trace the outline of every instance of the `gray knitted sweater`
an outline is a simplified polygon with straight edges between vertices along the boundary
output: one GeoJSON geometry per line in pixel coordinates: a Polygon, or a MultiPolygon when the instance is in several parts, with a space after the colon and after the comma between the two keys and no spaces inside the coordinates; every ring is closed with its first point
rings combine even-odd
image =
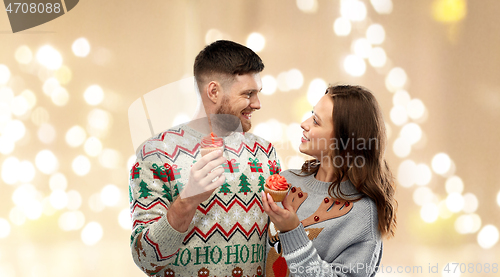
{"type": "MultiPolygon", "coordinates": [[[[279,233],[270,222],[268,233],[266,276],[270,277],[275,276],[374,276],[380,262],[382,253],[382,243],[378,225],[377,210],[375,204],[370,198],[365,196],[356,201],[361,195],[350,181],[342,182],[340,188],[343,194],[352,195],[346,199],[355,201],[343,201],[337,198],[331,198],[328,194],[329,183],[316,180],[314,175],[306,176],[297,176],[289,170],[281,173],[293,187],[284,201],[288,201],[296,211],[301,223],[298,227],[285,233],[279,233]]],[[[300,173],[296,169],[294,173],[300,173]]]]}

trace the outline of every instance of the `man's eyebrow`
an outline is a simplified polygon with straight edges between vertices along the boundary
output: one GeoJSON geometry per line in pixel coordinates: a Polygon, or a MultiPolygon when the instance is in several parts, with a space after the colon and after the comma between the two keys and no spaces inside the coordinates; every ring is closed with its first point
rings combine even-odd
{"type": "Polygon", "coordinates": [[[246,89],[248,90],[243,90],[242,93],[255,92],[259,92],[263,90],[261,88],[260,90],[254,89],[246,89]]]}

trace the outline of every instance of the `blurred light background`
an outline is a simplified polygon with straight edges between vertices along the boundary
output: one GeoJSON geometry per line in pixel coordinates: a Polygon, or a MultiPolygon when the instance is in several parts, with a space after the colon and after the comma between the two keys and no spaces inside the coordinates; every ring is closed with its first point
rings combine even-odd
{"type": "MultiPolygon", "coordinates": [[[[430,266],[439,265],[437,276],[496,276],[493,272],[486,273],[486,264],[499,263],[500,162],[498,122],[500,118],[500,37],[495,27],[500,25],[499,1],[433,0],[411,1],[378,0],[214,1],[96,1],[86,0],[66,15],[43,25],[15,34],[11,33],[7,15],[0,11],[0,277],[144,276],[132,261],[129,248],[130,222],[128,207],[128,177],[134,153],[129,131],[127,111],[132,102],[149,92],[166,84],[191,76],[194,57],[207,44],[219,39],[231,39],[246,45],[258,53],[264,61],[262,107],[253,117],[253,132],[273,142],[277,148],[284,168],[298,168],[305,158],[297,151],[301,135],[300,122],[306,118],[329,84],[344,83],[362,84],[374,92],[383,110],[389,137],[386,154],[398,184],[398,230],[395,238],[385,242],[382,265],[403,268],[403,273],[381,274],[377,276],[427,276],[430,266]],[[444,272],[445,265],[452,262],[475,266],[473,272],[444,272]],[[412,272],[414,266],[421,266],[424,272],[412,272]]],[[[188,120],[190,115],[180,113],[171,115],[173,124],[188,120]]]]}

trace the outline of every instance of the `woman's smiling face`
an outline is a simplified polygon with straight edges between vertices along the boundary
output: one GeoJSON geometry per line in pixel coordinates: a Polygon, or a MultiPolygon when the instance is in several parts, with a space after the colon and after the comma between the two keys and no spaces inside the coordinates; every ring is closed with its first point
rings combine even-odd
{"type": "Polygon", "coordinates": [[[333,112],[333,101],[330,95],[324,95],[314,108],[312,116],[303,122],[302,122],[301,126],[303,130],[303,136],[301,139],[301,143],[299,147],[300,152],[314,157],[320,160],[324,157],[328,156],[330,150],[330,146],[333,142],[333,120],[332,116],[333,112]]]}

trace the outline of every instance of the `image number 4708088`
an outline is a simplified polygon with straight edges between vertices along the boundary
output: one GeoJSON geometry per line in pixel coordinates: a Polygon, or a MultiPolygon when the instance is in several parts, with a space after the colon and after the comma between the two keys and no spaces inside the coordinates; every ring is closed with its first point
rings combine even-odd
{"type": "Polygon", "coordinates": [[[13,33],[23,31],[40,25],[55,19],[63,15],[71,10],[78,4],[79,0],[4,0],[6,10],[11,26],[13,33]]]}

